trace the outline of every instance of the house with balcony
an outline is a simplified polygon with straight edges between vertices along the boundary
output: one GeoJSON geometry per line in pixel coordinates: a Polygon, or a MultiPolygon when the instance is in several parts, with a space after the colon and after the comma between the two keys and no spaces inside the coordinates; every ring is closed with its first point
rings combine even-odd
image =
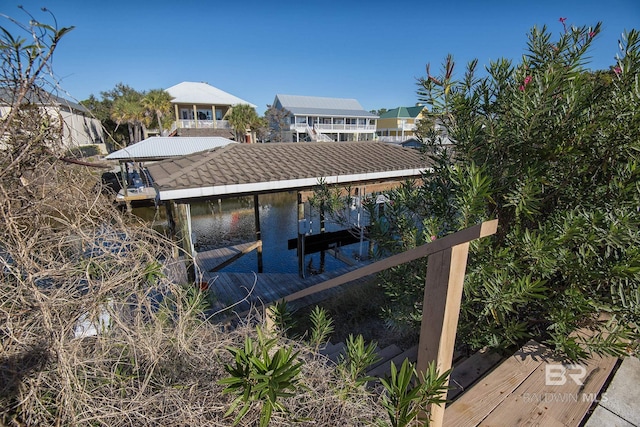
{"type": "Polygon", "coordinates": [[[281,129],[286,135],[285,140],[294,142],[315,141],[369,141],[375,139],[376,123],[378,116],[365,110],[356,99],[350,99],[304,96],[277,94],[273,104],[276,109],[285,111],[286,116],[284,123],[285,129],[281,129]]]}
{"type": "Polygon", "coordinates": [[[240,104],[246,104],[256,108],[254,104],[221,90],[204,82],[182,82],[165,90],[173,97],[172,102],[174,114],[174,122],[169,133],[173,136],[218,136],[228,138],[234,138],[230,124],[225,118],[233,106],[240,104]]]}
{"type": "Polygon", "coordinates": [[[399,107],[381,114],[377,122],[377,127],[376,132],[379,140],[384,142],[403,143],[416,137],[415,133],[417,124],[423,117],[427,111],[424,106],[418,105],[413,107],[399,107]]]}

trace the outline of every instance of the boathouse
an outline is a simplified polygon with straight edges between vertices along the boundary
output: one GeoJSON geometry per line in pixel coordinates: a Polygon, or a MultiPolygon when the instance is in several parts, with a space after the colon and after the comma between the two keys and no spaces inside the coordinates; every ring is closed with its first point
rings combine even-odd
{"type": "Polygon", "coordinates": [[[108,160],[117,160],[120,165],[121,183],[122,187],[117,196],[117,201],[126,202],[156,199],[157,193],[153,186],[152,179],[148,174],[145,166],[149,163],[174,157],[178,157],[202,151],[211,150],[215,148],[222,147],[236,142],[222,137],[151,137],[111,153],[104,158],[108,160]],[[136,175],[140,181],[135,183],[128,177],[136,175]]]}
{"type": "MultiPolygon", "coordinates": [[[[357,188],[360,194],[382,191],[400,185],[408,179],[419,179],[429,166],[429,160],[417,150],[376,142],[317,143],[300,144],[282,143],[260,144],[230,144],[223,147],[157,162],[148,166],[159,200],[167,205],[170,221],[176,225],[175,229],[186,251],[195,258],[191,227],[190,202],[239,196],[254,196],[255,224],[257,248],[260,257],[261,247],[259,208],[259,196],[263,194],[290,191],[298,192],[298,220],[304,219],[304,207],[302,193],[312,191],[322,179],[328,185],[357,188]]],[[[305,232],[299,228],[299,238],[305,232]]]]}

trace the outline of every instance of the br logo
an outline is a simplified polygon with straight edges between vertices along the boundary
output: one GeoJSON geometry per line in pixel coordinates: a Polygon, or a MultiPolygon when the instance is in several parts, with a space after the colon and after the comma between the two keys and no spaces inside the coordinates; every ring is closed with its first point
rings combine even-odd
{"type": "Polygon", "coordinates": [[[568,376],[576,385],[580,386],[584,385],[582,381],[588,372],[584,366],[577,364],[547,364],[545,367],[545,385],[549,386],[564,385],[567,381],[568,376]]]}

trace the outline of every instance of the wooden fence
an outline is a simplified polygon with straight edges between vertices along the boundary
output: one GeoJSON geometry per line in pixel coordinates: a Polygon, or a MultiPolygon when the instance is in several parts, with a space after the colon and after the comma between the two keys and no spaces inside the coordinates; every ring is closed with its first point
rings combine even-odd
{"type": "MultiPolygon", "coordinates": [[[[430,362],[435,360],[438,372],[444,372],[451,368],[468,254],[469,243],[474,240],[495,234],[497,230],[498,220],[492,220],[460,231],[429,243],[366,266],[292,294],[284,298],[287,301],[293,301],[408,262],[429,256],[425,284],[422,322],[418,348],[417,371],[425,372],[430,362]]],[[[431,408],[431,427],[442,427],[444,415],[444,405],[431,408]]]]}

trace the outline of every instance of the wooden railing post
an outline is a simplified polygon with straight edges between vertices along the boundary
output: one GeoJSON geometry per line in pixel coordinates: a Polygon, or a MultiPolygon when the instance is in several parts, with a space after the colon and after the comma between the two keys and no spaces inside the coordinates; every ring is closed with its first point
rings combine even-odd
{"type": "MultiPolygon", "coordinates": [[[[467,242],[431,255],[428,259],[427,276],[426,275],[422,318],[416,370],[425,373],[430,362],[435,361],[438,373],[442,373],[451,369],[462,294],[469,246],[467,242]]],[[[441,427],[444,415],[444,405],[433,405],[430,409],[431,427],[441,427]]]]}
{"type": "MultiPolygon", "coordinates": [[[[429,255],[426,276],[420,337],[418,347],[417,371],[422,373],[427,372],[428,364],[435,361],[437,372],[442,373],[452,368],[452,362],[459,316],[470,241],[494,234],[497,229],[497,220],[482,223],[477,236],[472,236],[466,241],[429,255]]],[[[435,427],[442,427],[445,409],[444,405],[433,405],[430,409],[430,426],[435,427]]],[[[446,400],[446,391],[442,397],[446,400]]]]}

